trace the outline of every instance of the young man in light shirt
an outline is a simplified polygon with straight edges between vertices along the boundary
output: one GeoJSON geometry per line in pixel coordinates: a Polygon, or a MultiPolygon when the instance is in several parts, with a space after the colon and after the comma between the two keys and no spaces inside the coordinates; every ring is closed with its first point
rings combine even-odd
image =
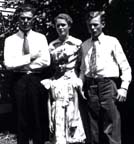
{"type": "Polygon", "coordinates": [[[4,59],[5,65],[7,69],[12,71],[14,76],[14,92],[16,100],[17,110],[17,123],[18,133],[17,140],[18,144],[28,144],[30,139],[32,139],[34,144],[42,144],[48,140],[48,124],[47,103],[48,93],[41,84],[40,82],[42,78],[42,70],[50,65],[50,55],[48,49],[48,45],[47,40],[45,36],[39,33],[32,30],[32,27],[34,19],[34,10],[32,6],[27,4],[22,6],[20,11],[19,22],[19,31],[16,33],[10,36],[5,40],[4,53],[4,59]]]}
{"type": "Polygon", "coordinates": [[[88,29],[92,37],[88,39],[81,45],[82,54],[82,58],[80,76],[83,82],[83,88],[87,103],[87,113],[89,121],[89,136],[90,144],[121,144],[120,119],[120,115],[116,105],[116,101],[122,102],[126,101],[128,87],[131,80],[131,69],[121,46],[118,40],[114,37],[103,34],[103,29],[105,25],[104,18],[104,11],[92,11],[87,14],[86,21],[88,29]],[[115,82],[119,79],[117,78],[121,78],[121,84],[118,88],[115,82]],[[121,76],[120,74],[119,70],[121,72],[121,76]],[[95,51],[94,53],[93,55],[93,51],[95,51]]]}

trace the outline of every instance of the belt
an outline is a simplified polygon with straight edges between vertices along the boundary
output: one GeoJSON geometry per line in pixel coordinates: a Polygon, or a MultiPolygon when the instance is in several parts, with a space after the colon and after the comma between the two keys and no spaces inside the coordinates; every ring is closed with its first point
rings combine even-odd
{"type": "Polygon", "coordinates": [[[112,80],[116,83],[119,79],[118,77],[100,77],[94,78],[85,76],[87,82],[88,80],[89,84],[91,82],[92,83],[96,83],[96,84],[100,82],[105,82],[111,80],[112,80]]]}
{"type": "MultiPolygon", "coordinates": [[[[20,74],[18,73],[23,74],[27,74],[28,72],[29,71],[21,70],[12,70],[13,73],[17,73],[20,74]]],[[[40,71],[31,71],[31,73],[36,74],[40,74],[42,72],[40,71]]]]}

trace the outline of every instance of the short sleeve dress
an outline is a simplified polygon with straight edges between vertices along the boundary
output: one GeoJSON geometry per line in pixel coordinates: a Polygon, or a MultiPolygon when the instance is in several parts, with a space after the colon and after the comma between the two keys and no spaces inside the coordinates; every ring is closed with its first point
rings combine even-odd
{"type": "Polygon", "coordinates": [[[54,128],[54,132],[53,136],[54,143],[58,144],[77,143],[84,143],[85,139],[86,138],[79,110],[78,101],[77,87],[77,83],[76,83],[78,78],[75,71],[76,61],[78,57],[78,53],[80,48],[81,40],[78,39],[71,36],[69,36],[63,44],[59,39],[57,39],[50,43],[49,47],[50,53],[52,57],[53,73],[53,75],[51,83],[51,95],[52,105],[51,116],[54,128]]]}

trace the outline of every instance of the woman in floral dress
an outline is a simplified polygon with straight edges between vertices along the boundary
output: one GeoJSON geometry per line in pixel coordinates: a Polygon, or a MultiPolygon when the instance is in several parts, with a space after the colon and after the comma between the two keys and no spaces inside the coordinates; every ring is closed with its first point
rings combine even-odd
{"type": "MultiPolygon", "coordinates": [[[[50,48],[50,53],[52,57],[53,75],[52,79],[50,81],[49,79],[50,92],[51,90],[49,105],[49,112],[50,130],[53,135],[52,139],[55,144],[81,143],[84,143],[85,139],[85,133],[83,127],[82,121],[80,115],[78,104],[78,97],[77,90],[80,86],[81,81],[78,78],[75,72],[76,61],[78,57],[78,53],[80,46],[81,42],[82,41],[69,35],[69,31],[72,23],[73,22],[71,17],[67,14],[61,13],[55,19],[55,24],[57,32],[59,36],[56,40],[52,41],[49,46],[50,48]]],[[[48,86],[47,84],[46,87],[48,86]]]]}

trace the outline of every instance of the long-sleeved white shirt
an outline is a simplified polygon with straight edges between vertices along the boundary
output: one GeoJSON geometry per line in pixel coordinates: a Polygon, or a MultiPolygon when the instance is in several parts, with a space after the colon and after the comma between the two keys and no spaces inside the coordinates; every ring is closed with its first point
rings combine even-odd
{"type": "Polygon", "coordinates": [[[22,31],[18,31],[17,33],[12,35],[7,38],[6,37],[4,48],[4,62],[7,69],[12,69],[23,66],[27,65],[31,68],[29,69],[39,69],[43,67],[49,66],[50,64],[50,55],[49,53],[47,40],[45,36],[37,32],[30,30],[27,35],[28,42],[29,46],[30,53],[26,55],[23,54],[23,47],[24,35],[22,31]],[[34,57],[34,56],[36,57],[37,55],[37,58],[31,62],[31,56],[34,57]]]}
{"type": "MultiPolygon", "coordinates": [[[[119,77],[119,68],[121,71],[121,76],[122,82],[121,87],[127,89],[128,89],[128,86],[131,80],[131,69],[126,57],[120,44],[118,40],[114,37],[106,35],[105,36],[103,32],[98,38],[98,41],[95,41],[96,49],[96,64],[97,72],[95,77],[119,77]]],[[[93,42],[92,39],[87,39],[82,45],[82,57],[81,70],[80,77],[82,78],[84,75],[89,76],[90,70],[89,68],[90,58],[93,46],[93,42]]]]}

